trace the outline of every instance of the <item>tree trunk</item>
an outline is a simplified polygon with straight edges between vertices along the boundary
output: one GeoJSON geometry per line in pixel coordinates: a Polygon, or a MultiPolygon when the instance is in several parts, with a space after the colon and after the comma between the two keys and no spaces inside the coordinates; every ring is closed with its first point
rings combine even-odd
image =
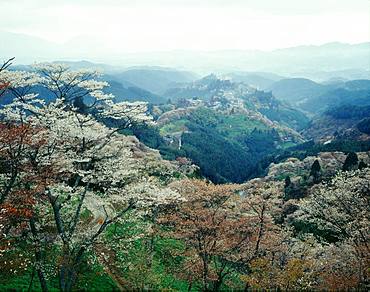
{"type": "Polygon", "coordinates": [[[41,269],[37,269],[38,276],[40,281],[41,287],[43,292],[48,292],[47,284],[45,278],[43,271],[41,269]]]}
{"type": "Polygon", "coordinates": [[[192,288],[193,281],[190,281],[189,285],[188,283],[188,287],[187,291],[190,292],[192,288]]]}
{"type": "Polygon", "coordinates": [[[215,292],[219,292],[221,289],[221,285],[222,285],[227,274],[229,274],[227,269],[225,273],[224,271],[226,267],[226,263],[225,265],[224,263],[222,269],[218,272],[217,276],[217,280],[214,282],[213,291],[215,292]]]}
{"type": "Polygon", "coordinates": [[[33,267],[31,276],[31,280],[27,291],[30,292],[32,288],[34,278],[35,274],[35,267],[33,267]]]}
{"type": "Polygon", "coordinates": [[[209,291],[208,286],[208,264],[207,257],[208,256],[204,255],[203,260],[203,290],[205,291],[209,291]]]}
{"type": "Polygon", "coordinates": [[[64,292],[67,292],[72,291],[72,287],[73,287],[76,281],[77,277],[77,272],[74,266],[66,264],[67,265],[63,265],[60,269],[59,278],[60,290],[64,292]]]}
{"type": "Polygon", "coordinates": [[[213,291],[215,292],[219,292],[223,281],[221,280],[223,279],[219,279],[215,281],[214,284],[213,291]]]}
{"type": "Polygon", "coordinates": [[[72,291],[72,289],[76,282],[81,262],[82,262],[83,256],[86,250],[85,246],[80,247],[76,253],[70,252],[68,246],[65,246],[63,252],[64,252],[63,261],[60,270],[59,275],[59,279],[60,287],[61,291],[66,292],[72,291]]]}
{"type": "Polygon", "coordinates": [[[34,218],[31,218],[29,224],[30,222],[30,227],[32,235],[33,235],[35,251],[36,266],[36,270],[39,278],[41,287],[43,292],[47,292],[48,290],[46,281],[44,273],[42,269],[42,261],[41,244],[36,227],[34,218]]]}

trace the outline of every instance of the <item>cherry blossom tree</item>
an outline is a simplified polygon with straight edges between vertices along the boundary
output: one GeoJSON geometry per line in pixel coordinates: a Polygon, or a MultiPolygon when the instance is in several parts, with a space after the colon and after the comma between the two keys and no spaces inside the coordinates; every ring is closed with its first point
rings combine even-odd
{"type": "MultiPolygon", "coordinates": [[[[314,224],[321,230],[329,231],[337,238],[336,249],[343,248],[342,258],[347,254],[347,261],[352,263],[351,268],[346,272],[357,273],[347,284],[352,283],[354,286],[348,286],[344,289],[354,288],[363,289],[368,280],[369,275],[366,270],[368,266],[370,250],[369,248],[370,236],[370,204],[369,200],[370,188],[370,169],[364,169],[350,172],[344,172],[340,173],[330,182],[319,185],[312,190],[312,194],[302,203],[300,212],[296,216],[300,220],[314,224]],[[355,285],[353,278],[358,279],[355,285]]],[[[336,273],[333,267],[331,278],[336,273]]],[[[344,288],[338,286],[334,289],[344,288]]],[[[328,257],[333,254],[328,253],[328,257]]],[[[331,268],[329,264],[328,270],[331,268]]],[[[338,284],[342,281],[338,280],[338,284]]],[[[338,267],[338,274],[340,270],[338,267]]]]}
{"type": "Polygon", "coordinates": [[[257,194],[253,186],[233,185],[216,185],[200,180],[185,180],[172,185],[177,191],[185,197],[187,201],[176,205],[172,210],[168,209],[166,214],[159,221],[171,230],[170,235],[184,242],[187,248],[184,254],[186,259],[184,265],[188,272],[182,274],[193,280],[201,280],[203,290],[210,290],[219,291],[227,278],[233,273],[248,267],[253,260],[269,252],[274,251],[279,244],[279,229],[274,225],[272,216],[274,211],[272,207],[273,197],[277,194],[277,190],[272,186],[260,188],[262,193],[257,194]]]}
{"type": "MultiPolygon", "coordinates": [[[[9,67],[10,67],[14,58],[11,58],[4,62],[0,67],[0,72],[4,71],[9,67]]],[[[0,80],[0,97],[4,94],[7,89],[9,85],[9,83],[5,82],[0,80]]]]}
{"type": "MultiPolygon", "coordinates": [[[[42,254],[39,248],[41,242],[52,242],[60,245],[61,256],[59,270],[60,290],[69,292],[75,283],[80,265],[86,253],[110,224],[118,220],[124,214],[136,207],[161,203],[176,199],[172,192],[170,197],[163,191],[157,191],[162,188],[159,180],[152,176],[152,168],[159,168],[160,162],[139,160],[134,155],[130,139],[119,134],[118,130],[129,126],[133,123],[146,123],[152,121],[146,113],[146,104],[141,102],[131,103],[113,103],[113,95],[105,94],[103,90],[109,84],[98,80],[96,72],[84,70],[72,71],[66,66],[58,64],[36,64],[33,71],[28,72],[3,70],[0,74],[0,80],[7,85],[14,98],[13,102],[3,107],[0,111],[4,123],[35,130],[29,139],[38,145],[37,149],[22,147],[21,155],[26,161],[33,173],[37,174],[37,180],[45,182],[42,188],[32,183],[35,206],[28,221],[35,248],[35,263],[43,290],[47,290],[42,254]],[[101,218],[87,230],[79,227],[81,213],[85,206],[98,203],[101,218]],[[35,91],[35,86],[51,93],[53,98],[47,101],[35,91]],[[115,120],[116,128],[111,128],[101,123],[103,119],[115,120]],[[55,226],[56,234],[44,233],[51,226],[55,226]],[[122,206],[118,211],[112,206],[118,203],[122,206]]],[[[5,203],[8,193],[27,175],[19,171],[15,177],[12,175],[2,190],[2,198],[5,203]]],[[[9,152],[10,144],[3,143],[3,152],[9,152]]]]}
{"type": "Polygon", "coordinates": [[[186,256],[193,259],[191,267],[186,265],[196,275],[191,278],[197,278],[197,273],[202,281],[202,289],[206,291],[210,289],[210,283],[215,282],[221,285],[224,278],[229,272],[227,265],[226,256],[234,250],[237,250],[249,236],[249,233],[245,231],[243,222],[233,219],[232,205],[233,187],[228,185],[215,185],[199,180],[187,180],[173,186],[187,199],[187,202],[181,204],[175,207],[172,211],[168,210],[168,214],[159,220],[161,223],[173,228],[171,235],[184,241],[187,247],[186,256]]]}

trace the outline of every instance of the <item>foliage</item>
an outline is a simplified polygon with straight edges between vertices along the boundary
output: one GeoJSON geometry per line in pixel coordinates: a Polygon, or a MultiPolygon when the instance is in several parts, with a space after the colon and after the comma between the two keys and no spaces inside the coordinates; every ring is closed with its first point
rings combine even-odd
{"type": "MultiPolygon", "coordinates": [[[[200,108],[193,112],[189,117],[172,122],[163,126],[160,131],[166,133],[174,131],[182,133],[181,136],[182,144],[181,149],[161,144],[157,147],[166,158],[172,158],[180,156],[184,156],[189,158],[200,167],[202,175],[217,183],[226,182],[243,182],[249,178],[262,174],[262,170],[258,168],[258,162],[267,154],[276,150],[276,144],[281,141],[279,134],[275,129],[268,130],[265,125],[260,122],[250,119],[246,116],[237,114],[231,115],[222,114],[212,110],[204,108],[200,108]]],[[[141,141],[146,140],[145,133],[141,141]]]]}
{"type": "Polygon", "coordinates": [[[358,130],[362,132],[363,133],[370,135],[370,118],[366,118],[364,119],[357,124],[357,126],[358,130]]]}
{"type": "Polygon", "coordinates": [[[315,160],[311,167],[310,174],[310,176],[312,176],[315,184],[316,183],[319,181],[321,170],[321,166],[318,160],[315,160]]]}
{"type": "Polygon", "coordinates": [[[188,200],[165,211],[159,222],[168,228],[169,235],[184,242],[186,247],[185,252],[187,259],[182,265],[187,272],[187,280],[191,286],[200,284],[203,290],[219,291],[238,271],[247,269],[251,261],[272,250],[278,242],[277,233],[278,228],[273,223],[272,217],[273,211],[271,203],[276,194],[276,188],[267,188],[262,194],[254,189],[240,189],[233,185],[216,185],[198,180],[190,180],[180,182],[173,186],[188,200]],[[243,191],[247,196],[243,199],[237,195],[236,191],[243,191]]]}
{"type": "Polygon", "coordinates": [[[271,154],[264,157],[261,161],[263,168],[268,167],[272,163],[278,163],[287,159],[291,157],[297,158],[301,160],[309,156],[317,156],[321,152],[342,152],[346,153],[353,152],[361,152],[370,151],[370,141],[361,141],[341,139],[336,139],[330,143],[324,144],[320,143],[316,143],[312,140],[286,149],[281,149],[271,154]]]}
{"type": "Polygon", "coordinates": [[[271,120],[276,121],[287,126],[297,130],[301,130],[305,128],[309,125],[309,119],[301,112],[293,109],[287,108],[263,108],[259,111],[271,120]]]}
{"type": "Polygon", "coordinates": [[[196,125],[192,125],[189,127],[190,133],[185,133],[182,138],[183,144],[182,149],[183,153],[199,166],[202,174],[203,175],[218,183],[230,181],[241,182],[247,179],[250,175],[249,171],[252,165],[252,158],[250,154],[245,152],[241,146],[235,143],[233,143],[218,135],[196,125]],[[228,149],[228,151],[224,151],[224,149],[228,149]]]}
{"type": "Polygon", "coordinates": [[[333,117],[337,119],[352,119],[356,118],[357,119],[361,119],[370,117],[370,106],[365,106],[345,105],[344,105],[332,108],[325,113],[325,114],[333,117]]]}
{"type": "Polygon", "coordinates": [[[300,220],[311,222],[317,225],[320,230],[327,230],[337,235],[340,242],[347,247],[347,260],[353,261],[352,268],[357,270],[356,280],[355,285],[359,288],[368,281],[368,275],[365,267],[369,259],[369,230],[369,198],[370,188],[369,183],[370,175],[369,168],[359,171],[340,173],[329,183],[324,184],[314,189],[312,196],[307,198],[302,205],[300,220]]]}
{"type": "Polygon", "coordinates": [[[358,166],[358,158],[356,153],[354,152],[350,152],[347,156],[345,162],[344,162],[342,170],[345,171],[353,170],[357,168],[358,166]]]}
{"type": "Polygon", "coordinates": [[[173,200],[177,195],[168,191],[161,192],[161,182],[152,175],[155,171],[165,175],[169,169],[157,167],[156,161],[144,158],[140,163],[131,150],[132,142],[116,132],[121,128],[130,127],[132,123],[150,122],[151,118],[146,115],[146,105],[140,102],[132,103],[112,103],[113,96],[103,92],[106,82],[96,80],[97,73],[83,70],[71,71],[65,66],[58,64],[36,64],[33,72],[12,71],[4,70],[0,72],[0,81],[9,84],[7,89],[15,96],[13,102],[3,107],[0,112],[3,120],[0,143],[2,162],[6,166],[0,176],[1,188],[2,235],[17,234],[18,224],[22,225],[31,240],[35,251],[33,264],[36,270],[43,290],[47,291],[47,280],[45,269],[44,249],[53,244],[60,247],[56,266],[61,291],[70,291],[75,284],[84,260],[91,247],[108,226],[134,207],[156,204],[166,198],[173,200]],[[81,211],[90,204],[98,204],[98,214],[94,214],[94,219],[89,228],[80,225],[81,211]],[[55,95],[55,99],[47,103],[31,90],[36,84],[55,95]],[[100,123],[100,119],[115,119],[117,128],[110,128],[100,123]],[[122,205],[118,211],[113,207],[118,204],[122,205]]]}
{"type": "MultiPolygon", "coordinates": [[[[0,94],[13,94],[12,102],[1,108],[0,139],[0,290],[89,291],[158,290],[172,291],[285,290],[368,290],[369,276],[369,218],[370,168],[351,151],[368,149],[369,142],[335,141],[326,145],[307,143],[288,149],[278,149],[281,133],[239,114],[225,115],[219,112],[202,109],[165,129],[168,133],[181,130],[182,147],[168,145],[160,134],[160,129],[153,126],[144,103],[112,103],[112,96],[104,93],[106,83],[97,80],[94,72],[74,71],[57,64],[38,64],[32,72],[7,71],[5,66],[0,68],[0,94]],[[347,149],[346,170],[333,177],[324,177],[318,159],[313,162],[310,173],[298,180],[295,173],[284,173],[279,181],[268,177],[251,180],[238,185],[219,184],[197,179],[183,179],[182,168],[191,164],[185,155],[198,161],[205,175],[218,182],[231,180],[242,181],[263,171],[269,162],[284,159],[290,155],[301,157],[326,149],[347,149]],[[161,161],[158,153],[140,144],[132,134],[175,159],[172,163],[161,161]],[[31,90],[36,86],[56,96],[46,101],[31,90]]],[[[231,86],[229,81],[208,83],[210,87],[231,86]]],[[[272,95],[256,92],[255,97],[268,101],[272,95]]]]}

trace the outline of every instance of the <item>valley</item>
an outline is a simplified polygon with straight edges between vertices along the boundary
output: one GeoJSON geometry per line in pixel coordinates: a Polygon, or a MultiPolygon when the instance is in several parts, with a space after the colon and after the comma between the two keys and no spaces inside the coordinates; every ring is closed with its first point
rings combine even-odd
{"type": "Polygon", "coordinates": [[[368,277],[364,268],[368,258],[368,209],[370,150],[370,84],[368,79],[327,81],[320,83],[304,78],[286,78],[275,73],[255,72],[213,73],[202,77],[196,73],[161,67],[140,67],[122,71],[103,64],[95,65],[105,69],[100,74],[92,70],[96,66],[85,62],[63,64],[55,62],[5,68],[0,71],[0,117],[0,153],[1,235],[0,262],[4,268],[0,274],[13,277],[0,279],[0,289],[64,290],[101,291],[153,290],[190,291],[252,290],[259,289],[303,290],[366,288],[368,277]]]}

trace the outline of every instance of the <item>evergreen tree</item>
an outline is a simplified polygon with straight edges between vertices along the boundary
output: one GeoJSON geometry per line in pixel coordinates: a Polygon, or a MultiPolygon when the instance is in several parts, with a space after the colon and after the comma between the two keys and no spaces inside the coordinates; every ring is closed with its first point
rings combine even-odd
{"type": "Polygon", "coordinates": [[[350,152],[347,156],[342,169],[343,171],[347,171],[357,169],[358,163],[358,158],[356,153],[354,152],[350,152]]]}
{"type": "Polygon", "coordinates": [[[284,187],[285,189],[289,187],[291,185],[291,181],[290,176],[287,176],[285,179],[285,183],[284,187]]]}
{"type": "Polygon", "coordinates": [[[360,170],[368,167],[368,165],[364,162],[362,160],[359,162],[358,169],[360,169],[360,170]]]}
{"type": "Polygon", "coordinates": [[[291,198],[292,186],[293,188],[292,183],[290,177],[291,176],[287,176],[285,179],[284,192],[285,196],[284,194],[284,200],[289,200],[291,198]]]}
{"type": "Polygon", "coordinates": [[[320,182],[319,181],[321,169],[321,166],[318,160],[315,160],[311,167],[310,176],[312,176],[314,181],[314,183],[320,182]]]}

